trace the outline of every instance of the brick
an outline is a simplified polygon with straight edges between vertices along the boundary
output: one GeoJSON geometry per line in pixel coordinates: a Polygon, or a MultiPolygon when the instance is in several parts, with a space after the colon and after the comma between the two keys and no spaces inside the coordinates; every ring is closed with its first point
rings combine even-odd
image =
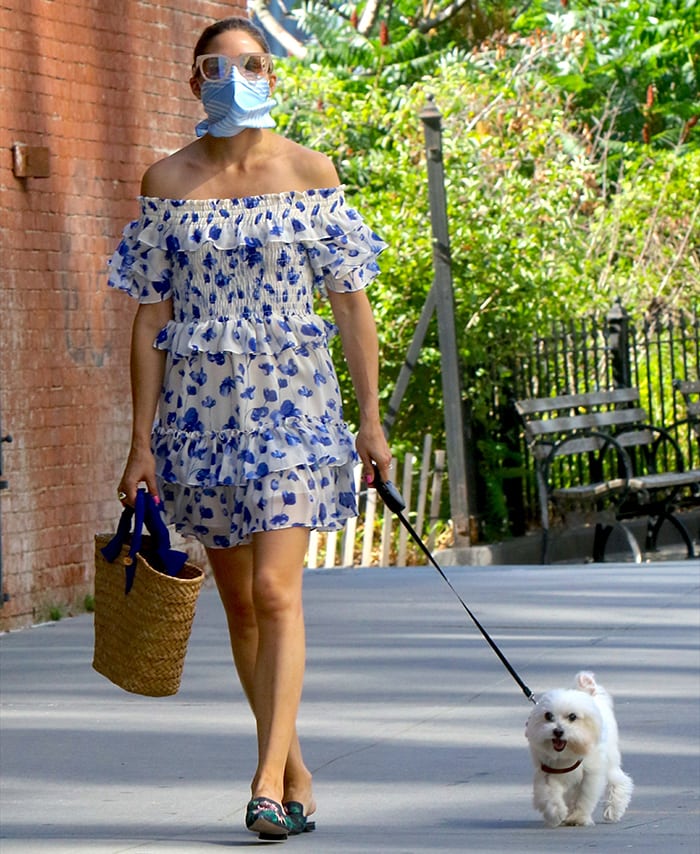
{"type": "Polygon", "coordinates": [[[3,586],[12,598],[0,608],[0,629],[15,629],[33,622],[49,604],[78,602],[91,587],[95,531],[113,531],[121,511],[113,493],[129,446],[130,400],[128,369],[130,326],[136,304],[106,288],[106,264],[126,223],[138,215],[137,197],[141,174],[149,165],[189,141],[202,110],[189,93],[188,80],[192,45],[206,23],[245,9],[244,3],[198,1],[193,7],[168,0],[150,0],[126,5],[93,0],[25,4],[15,0],[0,12],[0,104],[6,141],[0,151],[0,217],[12,226],[12,239],[3,250],[2,302],[6,321],[0,341],[0,357],[14,369],[4,372],[0,396],[3,432],[12,433],[14,442],[3,446],[4,475],[11,483],[2,498],[3,586]],[[18,181],[12,173],[11,142],[49,146],[51,177],[18,181]],[[25,52],[35,52],[38,62],[28,70],[21,66],[25,52]],[[168,47],[153,61],[154,44],[168,47]]]}

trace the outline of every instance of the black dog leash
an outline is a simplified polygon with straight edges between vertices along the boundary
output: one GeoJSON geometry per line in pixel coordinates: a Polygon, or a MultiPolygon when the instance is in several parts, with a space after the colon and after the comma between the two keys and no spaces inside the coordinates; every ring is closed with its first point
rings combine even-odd
{"type": "Polygon", "coordinates": [[[375,464],[374,467],[374,479],[372,484],[388,509],[396,515],[420,548],[447,584],[459,601],[482,635],[526,696],[529,701],[536,703],[536,699],[533,693],[522,680],[499,648],[456,590],[443,570],[434,558],[425,544],[403,513],[406,506],[404,499],[398,490],[391,481],[383,481],[375,464]]]}

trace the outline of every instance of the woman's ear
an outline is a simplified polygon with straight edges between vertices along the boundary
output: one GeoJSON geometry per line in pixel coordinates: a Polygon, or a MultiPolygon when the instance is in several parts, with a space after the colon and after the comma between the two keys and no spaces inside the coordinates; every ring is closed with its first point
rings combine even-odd
{"type": "Polygon", "coordinates": [[[270,93],[271,94],[273,93],[276,87],[278,80],[277,76],[273,73],[269,73],[268,77],[270,93]]]}
{"type": "Polygon", "coordinates": [[[194,75],[189,79],[190,88],[192,92],[197,99],[201,99],[201,82],[198,75],[194,75]]]}

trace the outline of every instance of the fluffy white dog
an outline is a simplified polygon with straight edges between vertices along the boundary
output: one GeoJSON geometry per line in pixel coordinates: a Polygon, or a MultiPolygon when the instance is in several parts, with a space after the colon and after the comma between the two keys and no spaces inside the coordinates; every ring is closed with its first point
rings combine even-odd
{"type": "Polygon", "coordinates": [[[618,744],[618,731],[611,696],[596,682],[593,673],[581,672],[576,675],[576,689],[560,689],[547,692],[537,701],[528,719],[525,731],[535,768],[533,801],[535,808],[541,812],[547,825],[553,827],[561,825],[582,826],[593,825],[593,811],[607,789],[603,816],[606,821],[618,821],[627,810],[633,790],[633,780],[621,769],[621,756],[618,744]]]}

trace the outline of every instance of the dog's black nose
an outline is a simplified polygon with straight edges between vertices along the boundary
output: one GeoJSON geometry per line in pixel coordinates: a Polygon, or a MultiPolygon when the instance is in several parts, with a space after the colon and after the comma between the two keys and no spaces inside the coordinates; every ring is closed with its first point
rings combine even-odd
{"type": "Polygon", "coordinates": [[[564,734],[564,730],[558,727],[554,729],[552,733],[554,737],[558,738],[560,739],[564,734]]]}

